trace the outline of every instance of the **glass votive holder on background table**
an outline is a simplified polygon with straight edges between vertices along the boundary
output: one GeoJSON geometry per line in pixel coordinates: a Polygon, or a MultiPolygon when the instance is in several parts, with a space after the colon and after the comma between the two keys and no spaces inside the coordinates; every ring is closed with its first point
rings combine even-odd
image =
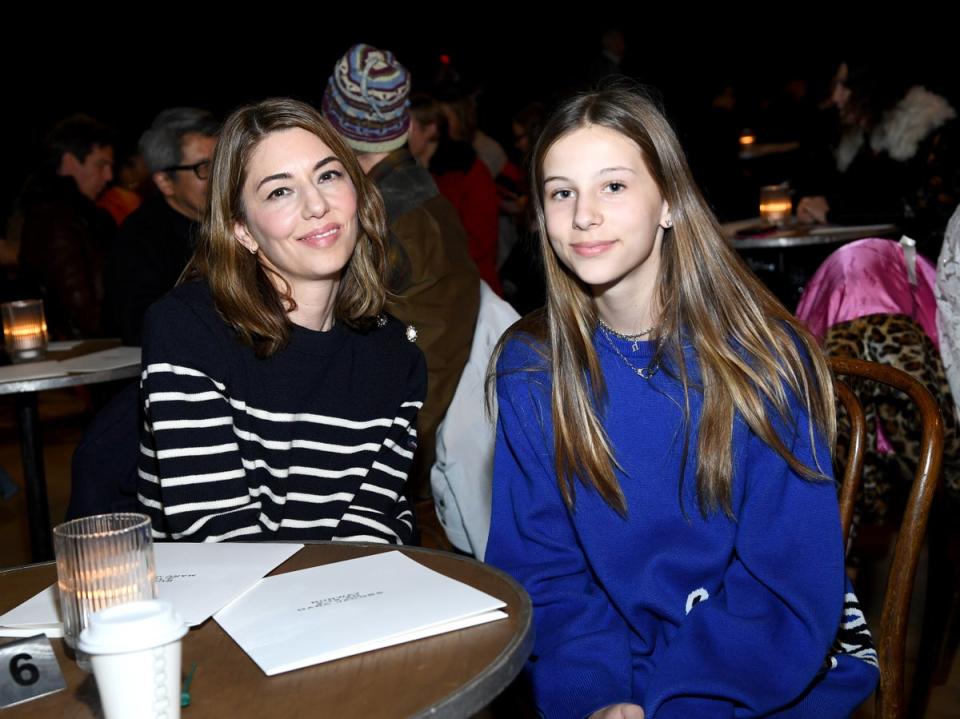
{"type": "Polygon", "coordinates": [[[762,187],[760,193],[760,204],[759,209],[761,218],[765,221],[772,224],[784,224],[789,220],[792,214],[792,207],[791,188],[786,184],[772,185],[762,187]]]}
{"type": "Polygon", "coordinates": [[[12,362],[17,363],[39,359],[45,356],[48,342],[48,336],[42,300],[34,299],[32,300],[21,300],[0,304],[0,312],[2,319],[5,349],[12,362]]]}

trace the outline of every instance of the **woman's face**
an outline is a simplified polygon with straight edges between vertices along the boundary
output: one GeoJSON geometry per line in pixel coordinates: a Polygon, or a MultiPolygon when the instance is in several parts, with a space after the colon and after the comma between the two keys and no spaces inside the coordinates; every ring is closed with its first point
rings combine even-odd
{"type": "Polygon", "coordinates": [[[275,271],[289,283],[295,299],[317,288],[310,283],[337,283],[353,252],[357,239],[357,201],[355,188],[341,161],[319,137],[299,127],[271,133],[261,140],[251,155],[242,192],[244,220],[235,224],[235,238],[247,249],[258,253],[260,263],[275,271]]]}
{"type": "Polygon", "coordinates": [[[543,162],[545,220],[550,243],[559,260],[599,295],[611,291],[638,301],[649,300],[658,277],[663,226],[669,222],[669,208],[647,168],[639,145],[619,132],[599,125],[589,125],[565,134],[550,147],[543,162]]]}
{"type": "Polygon", "coordinates": [[[529,136],[525,129],[517,122],[512,122],[512,130],[515,141],[514,145],[521,153],[526,154],[530,149],[530,143],[529,136]]]}
{"type": "Polygon", "coordinates": [[[848,123],[851,120],[849,102],[851,94],[851,90],[847,87],[846,83],[849,73],[848,67],[846,63],[841,63],[833,80],[832,87],[831,100],[843,120],[848,123]]]}

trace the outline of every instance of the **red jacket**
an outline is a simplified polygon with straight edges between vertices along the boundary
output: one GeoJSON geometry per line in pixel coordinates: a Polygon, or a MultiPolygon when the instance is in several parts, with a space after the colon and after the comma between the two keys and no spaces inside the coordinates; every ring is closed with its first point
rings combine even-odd
{"type": "Polygon", "coordinates": [[[502,291],[496,267],[498,234],[499,202],[496,187],[488,169],[479,159],[475,159],[468,171],[452,169],[433,175],[439,190],[454,206],[468,235],[468,252],[477,265],[482,279],[501,297],[502,291]]]}

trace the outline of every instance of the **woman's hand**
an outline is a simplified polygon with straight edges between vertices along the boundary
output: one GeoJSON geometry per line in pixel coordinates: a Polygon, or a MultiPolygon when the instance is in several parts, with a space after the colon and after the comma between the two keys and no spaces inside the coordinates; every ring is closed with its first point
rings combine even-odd
{"type": "Polygon", "coordinates": [[[797,206],[796,215],[799,221],[808,223],[813,222],[824,224],[827,222],[827,214],[830,209],[829,205],[825,197],[821,196],[808,196],[800,199],[797,206]]]}
{"type": "Polygon", "coordinates": [[[589,719],[644,719],[644,710],[639,705],[627,703],[620,703],[597,710],[590,715],[589,719]]]}

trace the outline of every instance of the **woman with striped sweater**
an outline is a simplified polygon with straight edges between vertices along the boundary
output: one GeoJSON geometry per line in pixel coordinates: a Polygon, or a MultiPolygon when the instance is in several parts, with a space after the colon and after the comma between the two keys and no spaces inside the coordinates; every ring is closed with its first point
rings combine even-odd
{"type": "Polygon", "coordinates": [[[416,416],[425,395],[425,364],[413,330],[384,315],[385,217],[381,197],[360,169],[351,151],[313,107],[281,98],[237,110],[226,122],[213,159],[209,208],[198,247],[180,285],[150,309],[145,322],[141,391],[144,410],[138,488],[139,503],[151,515],[156,538],[192,541],[295,539],[333,539],[406,543],[412,536],[412,515],[402,492],[416,443],[416,416]]]}

